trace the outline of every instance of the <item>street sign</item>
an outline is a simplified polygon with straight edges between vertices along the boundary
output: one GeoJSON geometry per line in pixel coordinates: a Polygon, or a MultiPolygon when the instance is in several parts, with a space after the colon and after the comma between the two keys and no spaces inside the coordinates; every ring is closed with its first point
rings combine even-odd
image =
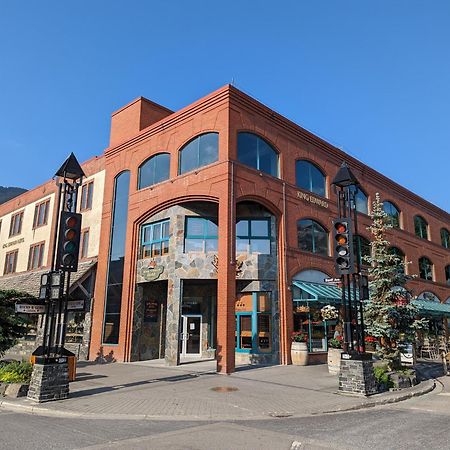
{"type": "Polygon", "coordinates": [[[326,283],[340,283],[341,281],[341,279],[339,278],[325,278],[324,281],[326,283]]]}
{"type": "Polygon", "coordinates": [[[45,311],[45,305],[22,304],[15,304],[15,311],[16,313],[29,314],[43,314],[45,311]]]}
{"type": "Polygon", "coordinates": [[[84,300],[72,300],[67,302],[67,310],[84,310],[84,300]]]}

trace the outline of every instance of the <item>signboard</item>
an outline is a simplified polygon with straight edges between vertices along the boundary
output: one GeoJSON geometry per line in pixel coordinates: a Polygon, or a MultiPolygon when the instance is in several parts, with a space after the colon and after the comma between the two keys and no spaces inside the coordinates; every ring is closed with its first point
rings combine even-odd
{"type": "Polygon", "coordinates": [[[152,299],[148,299],[144,301],[144,322],[146,323],[157,322],[158,320],[158,302],[152,299]]]}
{"type": "Polygon", "coordinates": [[[302,200],[309,203],[318,205],[319,206],[324,208],[328,208],[328,202],[304,192],[298,191],[297,193],[297,197],[302,200]]]}
{"type": "Polygon", "coordinates": [[[339,278],[325,278],[324,281],[326,283],[340,283],[341,281],[341,279],[339,278]]]}
{"type": "Polygon", "coordinates": [[[140,271],[140,274],[143,279],[147,281],[153,281],[158,279],[163,272],[164,270],[164,266],[156,265],[152,267],[142,267],[140,271]]]}
{"type": "Polygon", "coordinates": [[[72,300],[67,302],[67,309],[70,310],[84,310],[85,305],[84,304],[84,300],[72,300]]]}
{"type": "Polygon", "coordinates": [[[45,305],[21,304],[15,304],[15,311],[16,313],[27,314],[43,314],[45,311],[45,305]]]}

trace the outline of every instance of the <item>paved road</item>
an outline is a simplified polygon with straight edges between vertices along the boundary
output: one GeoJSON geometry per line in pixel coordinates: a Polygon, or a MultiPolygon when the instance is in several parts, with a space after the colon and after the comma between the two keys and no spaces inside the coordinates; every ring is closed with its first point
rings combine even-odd
{"type": "Polygon", "coordinates": [[[303,417],[256,420],[222,421],[203,421],[95,420],[89,419],[48,417],[17,413],[0,410],[0,449],[19,450],[43,448],[54,449],[122,449],[126,450],[157,449],[196,449],[200,450],[259,449],[263,450],[294,449],[399,449],[450,449],[450,381],[442,379],[446,386],[440,384],[436,390],[427,395],[396,404],[356,411],[303,417]]]}

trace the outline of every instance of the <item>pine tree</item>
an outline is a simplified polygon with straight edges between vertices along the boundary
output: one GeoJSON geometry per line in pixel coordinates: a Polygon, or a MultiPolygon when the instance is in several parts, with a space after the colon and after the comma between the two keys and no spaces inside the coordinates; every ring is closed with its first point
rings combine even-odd
{"type": "Polygon", "coordinates": [[[365,258],[366,262],[370,264],[369,273],[369,285],[371,301],[365,306],[364,317],[367,333],[378,339],[379,349],[378,356],[389,365],[390,370],[394,370],[400,366],[400,353],[403,343],[409,343],[413,342],[417,330],[424,328],[428,322],[424,319],[416,319],[418,312],[417,308],[411,303],[412,295],[405,286],[408,278],[405,274],[405,264],[403,260],[389,250],[390,244],[386,238],[386,230],[393,227],[388,221],[378,192],[372,206],[372,223],[368,230],[372,233],[371,256],[365,258]]]}

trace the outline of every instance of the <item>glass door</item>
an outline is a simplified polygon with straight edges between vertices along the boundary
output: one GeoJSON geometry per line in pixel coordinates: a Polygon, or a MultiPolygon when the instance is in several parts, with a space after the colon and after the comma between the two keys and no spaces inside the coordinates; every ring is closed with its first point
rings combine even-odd
{"type": "Polygon", "coordinates": [[[182,330],[180,346],[180,350],[181,356],[201,356],[201,331],[202,315],[182,315],[182,330]]]}

